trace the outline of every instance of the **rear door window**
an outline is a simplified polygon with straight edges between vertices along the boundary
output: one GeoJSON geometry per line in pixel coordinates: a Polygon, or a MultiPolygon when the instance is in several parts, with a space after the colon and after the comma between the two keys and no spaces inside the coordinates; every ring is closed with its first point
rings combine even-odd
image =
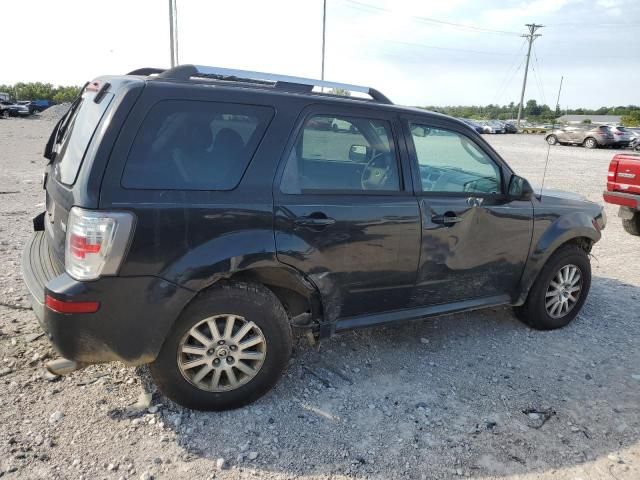
{"type": "Polygon", "coordinates": [[[198,101],[166,100],[155,104],[146,116],[137,134],[129,153],[122,179],[122,187],[133,189],[179,190],[229,190],[236,187],[255,152],[273,115],[271,107],[198,101]]]}
{"type": "Polygon", "coordinates": [[[61,123],[59,133],[61,137],[57,140],[55,148],[57,152],[54,164],[54,176],[57,180],[66,185],[73,185],[82,164],[85,154],[97,127],[114,97],[111,93],[105,94],[98,104],[94,102],[96,92],[84,92],[79,102],[70,113],[67,119],[61,123]]]}

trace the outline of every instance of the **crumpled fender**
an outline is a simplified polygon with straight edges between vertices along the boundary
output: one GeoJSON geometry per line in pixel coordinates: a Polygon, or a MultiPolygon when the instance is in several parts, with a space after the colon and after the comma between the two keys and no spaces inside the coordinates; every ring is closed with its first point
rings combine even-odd
{"type": "Polygon", "coordinates": [[[521,279],[520,296],[515,303],[519,306],[525,302],[529,291],[536,279],[540,271],[551,256],[560,246],[576,238],[586,238],[595,243],[600,240],[601,234],[594,224],[594,217],[582,211],[574,211],[559,216],[555,220],[547,217],[536,218],[534,224],[534,236],[528,259],[521,279]]]}

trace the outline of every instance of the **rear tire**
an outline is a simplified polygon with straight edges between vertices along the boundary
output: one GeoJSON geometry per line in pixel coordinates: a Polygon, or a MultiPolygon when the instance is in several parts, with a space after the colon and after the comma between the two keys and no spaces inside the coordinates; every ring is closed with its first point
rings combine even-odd
{"type": "Polygon", "coordinates": [[[288,363],[292,347],[292,334],[287,315],[282,305],[271,291],[260,285],[237,283],[230,285],[221,286],[200,294],[180,315],[156,359],[150,366],[150,373],[162,393],[180,405],[197,410],[225,410],[241,407],[256,400],[273,388],[281,376],[288,363]],[[243,345],[256,343],[248,347],[243,345]]]}
{"type": "Polygon", "coordinates": [[[566,245],[558,249],[548,260],[540,272],[530,291],[524,305],[513,308],[516,316],[534,329],[543,330],[549,330],[561,328],[567,325],[578,315],[588,295],[591,282],[591,267],[587,253],[581,248],[575,245],[566,245]],[[557,301],[568,306],[556,307],[557,301]],[[560,277],[563,281],[557,281],[560,277]],[[575,301],[570,299],[575,297],[575,301]]]}
{"type": "Polygon", "coordinates": [[[631,219],[622,219],[623,228],[624,228],[626,232],[632,235],[636,236],[640,236],[640,213],[636,212],[631,219]]]}
{"type": "Polygon", "coordinates": [[[549,145],[556,145],[558,142],[558,140],[556,136],[554,135],[550,135],[548,136],[547,136],[546,140],[549,145]]]}
{"type": "Polygon", "coordinates": [[[584,146],[585,147],[589,149],[594,149],[598,147],[598,144],[596,140],[592,137],[587,137],[589,138],[585,139],[583,144],[584,146]]]}

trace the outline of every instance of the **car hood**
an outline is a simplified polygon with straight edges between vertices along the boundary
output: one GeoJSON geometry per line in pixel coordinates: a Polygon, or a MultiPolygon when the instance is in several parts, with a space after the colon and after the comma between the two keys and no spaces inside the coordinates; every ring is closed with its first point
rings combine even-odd
{"type": "MultiPolygon", "coordinates": [[[[592,202],[582,195],[577,193],[561,190],[543,188],[542,193],[542,198],[547,197],[551,197],[555,199],[567,200],[571,200],[580,202],[584,202],[595,203],[592,202]]],[[[540,193],[540,188],[533,188],[537,195],[540,193]]]]}

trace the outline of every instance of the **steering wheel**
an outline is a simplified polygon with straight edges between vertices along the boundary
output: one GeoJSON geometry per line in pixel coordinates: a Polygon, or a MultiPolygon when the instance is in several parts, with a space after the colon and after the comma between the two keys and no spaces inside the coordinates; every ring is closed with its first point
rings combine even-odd
{"type": "Polygon", "coordinates": [[[378,190],[383,189],[391,171],[390,155],[385,152],[373,156],[362,171],[361,180],[361,185],[364,190],[378,190]]]}

